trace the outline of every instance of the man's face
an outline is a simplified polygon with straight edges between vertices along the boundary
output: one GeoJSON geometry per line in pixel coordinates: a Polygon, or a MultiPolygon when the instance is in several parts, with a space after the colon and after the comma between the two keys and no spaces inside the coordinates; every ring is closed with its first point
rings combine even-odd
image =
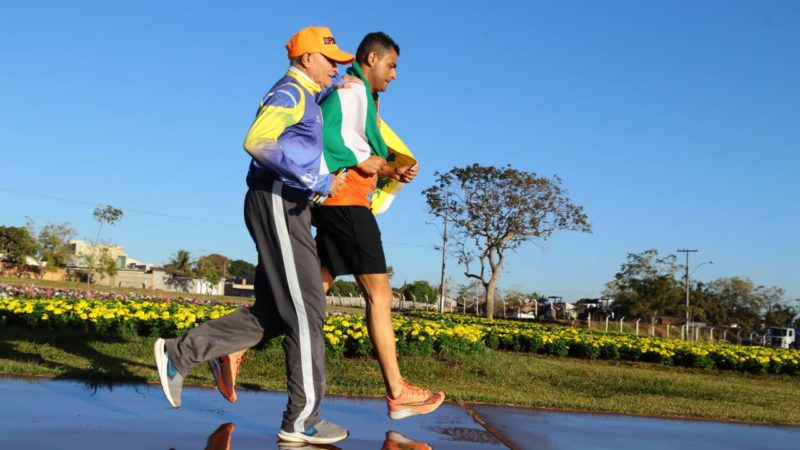
{"type": "Polygon", "coordinates": [[[330,86],[332,82],[332,78],[337,72],[337,66],[335,62],[320,53],[311,53],[309,57],[308,74],[310,78],[324,88],[330,86]]]}
{"type": "Polygon", "coordinates": [[[396,79],[397,75],[397,70],[398,54],[394,49],[390,49],[384,52],[383,58],[379,58],[375,53],[375,62],[373,63],[369,78],[369,82],[372,88],[373,92],[385,92],[390,82],[396,79]]]}

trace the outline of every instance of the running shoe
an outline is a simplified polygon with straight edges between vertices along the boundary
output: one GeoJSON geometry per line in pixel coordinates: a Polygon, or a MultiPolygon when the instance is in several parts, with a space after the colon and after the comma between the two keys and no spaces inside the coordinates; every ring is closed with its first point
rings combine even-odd
{"type": "Polygon", "coordinates": [[[227,355],[207,361],[207,363],[212,373],[216,385],[222,396],[232,403],[237,402],[237,395],[235,391],[235,381],[242,359],[243,352],[238,352],[233,354],[227,355]]]}
{"type": "Polygon", "coordinates": [[[404,386],[403,392],[395,399],[386,397],[389,411],[389,417],[394,420],[402,419],[416,415],[425,414],[429,413],[437,409],[443,402],[446,394],[442,391],[436,393],[414,386],[404,378],[403,382],[404,386]]]}
{"type": "Polygon", "coordinates": [[[154,348],[154,354],[162,388],[166,398],[170,405],[174,408],[179,408],[181,405],[181,394],[183,381],[183,377],[175,370],[166,351],[164,339],[159,338],[155,343],[154,348]]]}
{"type": "Polygon", "coordinates": [[[278,438],[283,441],[313,444],[331,444],[347,438],[349,434],[348,430],[340,426],[324,420],[302,432],[289,432],[281,429],[278,434],[278,438]]]}

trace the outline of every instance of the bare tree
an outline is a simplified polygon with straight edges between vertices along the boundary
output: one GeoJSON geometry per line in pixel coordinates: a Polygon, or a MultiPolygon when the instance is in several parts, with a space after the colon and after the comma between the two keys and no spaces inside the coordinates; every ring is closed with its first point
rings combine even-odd
{"type": "Polygon", "coordinates": [[[124,215],[123,211],[110,205],[103,207],[99,206],[93,210],[93,217],[99,224],[98,232],[92,248],[89,253],[83,256],[87,264],[87,286],[92,282],[95,274],[114,276],[117,272],[116,262],[106,246],[100,250],[100,237],[103,225],[107,223],[111,226],[115,225],[124,215]]]}
{"type": "Polygon", "coordinates": [[[486,316],[493,319],[495,288],[508,250],[514,251],[527,241],[545,241],[557,230],[568,230],[591,232],[591,226],[582,208],[571,203],[557,176],[551,179],[515,169],[510,166],[501,168],[474,164],[462,168],[456,167],[445,173],[436,173],[437,180],[434,185],[424,191],[431,214],[443,219],[447,217],[453,227],[458,245],[459,260],[466,268],[465,276],[479,280],[485,291],[486,316]],[[470,264],[478,262],[478,270],[470,271],[470,264]]]}

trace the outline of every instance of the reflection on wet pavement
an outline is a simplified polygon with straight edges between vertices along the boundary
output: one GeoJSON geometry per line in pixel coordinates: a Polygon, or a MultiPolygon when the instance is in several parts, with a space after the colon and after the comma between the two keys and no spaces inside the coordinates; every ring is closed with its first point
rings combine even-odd
{"type": "Polygon", "coordinates": [[[231,405],[213,389],[185,387],[183,394],[183,406],[177,410],[170,408],[164,399],[160,387],[147,385],[94,385],[77,381],[0,378],[0,449],[48,449],[115,450],[138,449],[176,450],[323,449],[415,450],[442,449],[497,449],[506,447],[488,433],[457,405],[445,404],[434,414],[395,421],[387,418],[385,400],[326,396],[321,411],[323,417],[348,428],[351,436],[333,446],[279,443],[276,436],[286,402],[286,393],[240,391],[238,403],[231,405]]]}
{"type": "Polygon", "coordinates": [[[617,450],[631,448],[675,450],[700,448],[707,450],[753,449],[760,450],[767,448],[781,449],[800,448],[800,427],[759,425],[693,420],[667,419],[618,415],[553,411],[485,405],[468,405],[475,415],[489,427],[500,435],[503,440],[514,448],[547,450],[554,449],[580,449],[617,450]]]}
{"type": "Polygon", "coordinates": [[[489,449],[506,448],[496,435],[514,449],[675,449],[679,448],[728,449],[798,448],[800,427],[756,425],[551,411],[482,405],[469,405],[470,412],[488,427],[489,432],[458,405],[448,402],[433,414],[394,421],[387,418],[385,402],[380,399],[325,397],[321,412],[326,419],[345,426],[351,431],[348,438],[331,446],[279,443],[276,437],[286,399],[286,393],[259,392],[240,390],[237,404],[229,404],[214,389],[185,387],[183,394],[183,407],[177,410],[168,407],[159,386],[81,383],[77,381],[0,378],[0,449],[167,450],[366,449],[372,450],[489,449]]]}
{"type": "Polygon", "coordinates": [[[381,450],[431,450],[431,447],[423,442],[415,441],[405,436],[401,433],[394,431],[389,431],[386,433],[386,437],[381,450]]]}
{"type": "Polygon", "coordinates": [[[231,438],[232,433],[235,428],[235,424],[231,423],[225,423],[221,425],[209,436],[205,450],[231,450],[231,438]]]}

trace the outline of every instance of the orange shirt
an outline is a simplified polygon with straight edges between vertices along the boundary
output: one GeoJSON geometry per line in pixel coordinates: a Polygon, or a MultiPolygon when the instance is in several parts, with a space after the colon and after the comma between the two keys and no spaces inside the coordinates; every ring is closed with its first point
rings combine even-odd
{"type": "Polygon", "coordinates": [[[377,179],[377,174],[373,175],[367,175],[355,168],[350,168],[347,173],[340,189],[335,196],[327,198],[322,204],[322,206],[362,206],[370,208],[370,197],[375,190],[377,179]]]}

